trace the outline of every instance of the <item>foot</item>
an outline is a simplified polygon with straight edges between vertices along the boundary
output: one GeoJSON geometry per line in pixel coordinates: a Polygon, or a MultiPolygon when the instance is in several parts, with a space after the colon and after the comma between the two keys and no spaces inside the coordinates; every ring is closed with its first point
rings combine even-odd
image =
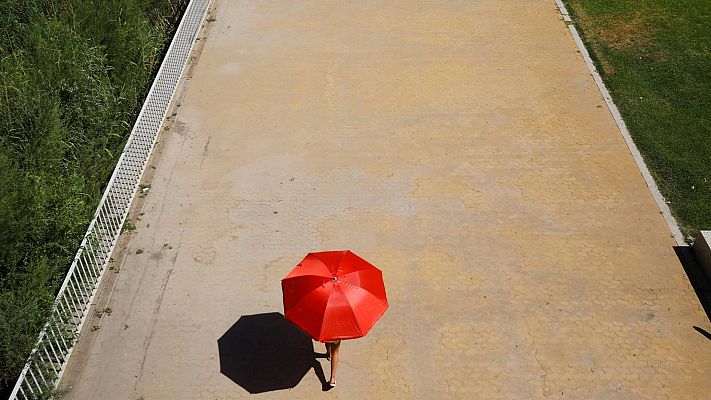
{"type": "Polygon", "coordinates": [[[332,388],[336,386],[336,382],[335,379],[331,379],[329,382],[329,386],[332,388]]]}

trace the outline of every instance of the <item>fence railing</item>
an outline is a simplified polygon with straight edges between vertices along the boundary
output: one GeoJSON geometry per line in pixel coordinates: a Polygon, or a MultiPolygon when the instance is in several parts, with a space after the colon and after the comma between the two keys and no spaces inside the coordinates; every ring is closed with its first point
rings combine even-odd
{"type": "Polygon", "coordinates": [[[147,163],[162,125],[199,30],[209,6],[210,0],[191,0],[188,5],[139,115],[84,238],[72,263],[55,300],[51,316],[45,325],[10,395],[10,399],[27,399],[51,397],[65,369],[73,350],[76,339],[85,321],[112,252],[120,234],[147,163]]]}

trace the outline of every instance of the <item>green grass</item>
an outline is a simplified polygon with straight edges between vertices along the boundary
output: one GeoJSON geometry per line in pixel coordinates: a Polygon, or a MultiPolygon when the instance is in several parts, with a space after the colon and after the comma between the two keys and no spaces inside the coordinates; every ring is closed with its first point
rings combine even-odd
{"type": "Polygon", "coordinates": [[[91,218],[128,135],[187,0],[0,0],[0,396],[13,384],[48,314],[54,298],[91,218]]]}
{"type": "Polygon", "coordinates": [[[694,236],[697,230],[711,230],[711,0],[643,0],[639,1],[617,0],[565,0],[574,20],[639,149],[686,236],[694,236]]]}

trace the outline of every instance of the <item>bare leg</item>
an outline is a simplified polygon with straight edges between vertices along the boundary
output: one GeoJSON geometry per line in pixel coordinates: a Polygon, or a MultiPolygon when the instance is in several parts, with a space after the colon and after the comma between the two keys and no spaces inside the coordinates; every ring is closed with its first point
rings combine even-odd
{"type": "Polygon", "coordinates": [[[328,342],[325,343],[326,351],[326,359],[330,361],[331,357],[331,344],[328,342]]]}
{"type": "Polygon", "coordinates": [[[331,387],[335,386],[336,382],[336,373],[339,356],[340,340],[334,343],[330,343],[328,347],[331,359],[331,377],[329,383],[331,387]]]}

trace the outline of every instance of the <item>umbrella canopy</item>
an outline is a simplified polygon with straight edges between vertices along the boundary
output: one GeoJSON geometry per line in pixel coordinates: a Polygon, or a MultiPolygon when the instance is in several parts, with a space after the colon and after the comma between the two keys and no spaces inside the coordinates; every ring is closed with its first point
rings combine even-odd
{"type": "Polygon", "coordinates": [[[323,342],[361,337],[367,334],[376,322],[384,313],[388,305],[381,271],[349,250],[309,253],[282,281],[284,312],[286,318],[317,340],[323,342]]]}

